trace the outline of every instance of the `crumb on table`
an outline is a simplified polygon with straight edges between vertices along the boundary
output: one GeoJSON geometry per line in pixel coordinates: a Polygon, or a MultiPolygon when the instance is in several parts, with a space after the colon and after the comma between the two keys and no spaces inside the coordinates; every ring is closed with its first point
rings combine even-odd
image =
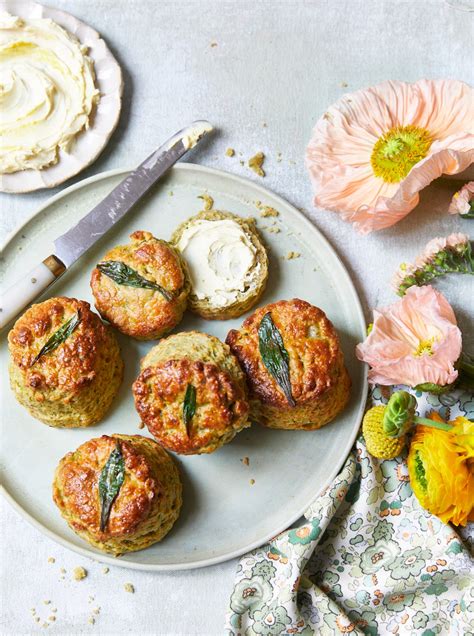
{"type": "Polygon", "coordinates": [[[228,147],[225,152],[225,155],[228,157],[233,157],[235,155],[235,151],[234,148],[230,147],[228,147]]]}
{"type": "Polygon", "coordinates": [[[265,156],[263,152],[258,152],[252,157],[248,161],[248,167],[252,169],[258,176],[263,177],[266,175],[262,167],[265,159],[265,156]]]}
{"type": "Polygon", "coordinates": [[[74,580],[78,581],[82,580],[87,577],[87,571],[81,566],[79,566],[73,569],[73,576],[74,580]]]}
{"type": "Polygon", "coordinates": [[[109,567],[104,567],[102,570],[103,573],[106,574],[109,572],[109,567]]]}

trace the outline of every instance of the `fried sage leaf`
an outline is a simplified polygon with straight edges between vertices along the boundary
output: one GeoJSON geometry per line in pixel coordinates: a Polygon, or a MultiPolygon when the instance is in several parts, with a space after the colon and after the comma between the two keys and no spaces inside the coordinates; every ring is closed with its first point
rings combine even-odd
{"type": "Polygon", "coordinates": [[[260,355],[265,366],[282,390],[285,395],[290,406],[295,407],[295,402],[291,390],[289,362],[289,355],[285,348],[281,334],[272,319],[270,311],[263,316],[258,329],[260,355]]]}
{"type": "Polygon", "coordinates": [[[189,433],[188,424],[192,419],[195,413],[196,407],[196,389],[190,382],[187,386],[183,404],[183,418],[189,437],[189,433]]]}
{"type": "Polygon", "coordinates": [[[116,446],[110,455],[100,474],[98,485],[101,511],[100,520],[100,530],[103,532],[107,526],[112,506],[114,501],[117,496],[124,481],[125,473],[125,464],[118,440],[116,446]]]}
{"type": "Polygon", "coordinates": [[[38,360],[42,356],[53,351],[69,337],[80,323],[81,319],[79,312],[77,312],[60,327],[48,340],[43,346],[35,357],[30,366],[33,366],[38,360]]]}
{"type": "Polygon", "coordinates": [[[109,260],[111,261],[104,261],[97,264],[97,269],[118,284],[121,285],[139,288],[158,290],[169,303],[173,299],[173,295],[161,286],[158,284],[148,280],[141,276],[137,271],[120,261],[109,260]]]}

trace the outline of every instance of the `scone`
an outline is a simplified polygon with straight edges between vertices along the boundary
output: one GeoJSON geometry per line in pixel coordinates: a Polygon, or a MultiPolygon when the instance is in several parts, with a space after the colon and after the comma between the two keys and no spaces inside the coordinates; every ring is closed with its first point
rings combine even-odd
{"type": "Polygon", "coordinates": [[[91,279],[91,287],[96,307],[102,316],[124,334],[140,340],[158,339],[173,329],[181,320],[186,307],[190,286],[185,263],[177,250],[165,241],[155,238],[150,232],[137,231],[130,235],[131,244],[117,246],[110,250],[92,272],[91,279]]]}
{"type": "Polygon", "coordinates": [[[55,473],[53,484],[53,499],[63,517],[74,532],[97,549],[117,555],[143,549],[161,540],[170,530],[178,517],[182,503],[182,487],[179,472],[172,458],[154,440],[138,435],[116,435],[90,439],[61,459],[55,473]]]}
{"type": "Polygon", "coordinates": [[[280,301],[260,308],[247,318],[239,330],[231,330],[225,340],[245,371],[250,392],[251,418],[270,428],[314,430],[321,427],[335,418],[348,402],[351,382],[345,367],[337,333],[323,311],[302,300],[295,299],[287,301],[280,301]]]}
{"type": "Polygon", "coordinates": [[[150,432],[164,447],[181,454],[192,454],[211,453],[233,439],[237,432],[249,425],[248,418],[249,406],[247,401],[244,375],[237,361],[227,346],[215,337],[199,332],[183,332],[164,339],[145,356],[141,364],[142,371],[133,386],[136,409],[150,432]]]}
{"type": "Polygon", "coordinates": [[[189,309],[206,319],[228,319],[240,316],[253,306],[261,296],[265,288],[268,276],[268,257],[264,246],[258,233],[253,219],[245,219],[231,213],[214,210],[201,212],[180,225],[172,236],[171,241],[182,254],[187,263],[192,287],[189,299],[189,309]]]}
{"type": "Polygon", "coordinates": [[[98,422],[104,417],[120,387],[123,374],[123,365],[118,344],[112,330],[102,322],[98,316],[90,310],[90,303],[72,298],[56,297],[32,306],[18,319],[8,337],[11,360],[9,371],[11,387],[18,401],[29,410],[32,416],[51,426],[72,428],[89,426],[98,422]]]}

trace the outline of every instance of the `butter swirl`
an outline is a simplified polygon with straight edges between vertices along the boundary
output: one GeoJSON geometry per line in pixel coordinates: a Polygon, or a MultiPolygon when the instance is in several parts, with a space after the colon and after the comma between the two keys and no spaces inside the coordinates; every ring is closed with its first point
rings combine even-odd
{"type": "Polygon", "coordinates": [[[177,246],[182,253],[188,265],[194,294],[199,300],[208,299],[213,305],[222,307],[232,304],[238,297],[239,293],[243,293],[256,286],[261,265],[257,261],[257,252],[256,248],[241,226],[233,220],[200,220],[194,222],[183,231],[177,246]]]}
{"type": "Polygon", "coordinates": [[[99,98],[99,92],[96,87],[92,60],[86,55],[87,50],[76,38],[50,19],[24,19],[4,13],[0,15],[0,173],[6,174],[28,169],[40,169],[58,162],[60,149],[68,151],[81,130],[88,128],[90,116],[99,98]]]}

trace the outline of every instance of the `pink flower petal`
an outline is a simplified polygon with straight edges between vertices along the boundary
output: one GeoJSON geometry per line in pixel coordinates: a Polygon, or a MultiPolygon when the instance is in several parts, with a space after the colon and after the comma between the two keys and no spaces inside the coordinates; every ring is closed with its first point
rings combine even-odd
{"type": "Polygon", "coordinates": [[[463,186],[453,197],[448,210],[449,214],[465,214],[469,212],[471,206],[471,202],[474,198],[474,181],[471,181],[463,186]]]}
{"type": "Polygon", "coordinates": [[[472,129],[472,107],[474,92],[467,84],[453,80],[422,80],[413,84],[391,81],[344,96],[317,122],[306,152],[306,161],[315,194],[314,202],[317,206],[341,213],[344,219],[355,223],[357,230],[363,234],[393,225],[409,213],[418,203],[420,190],[442,174],[453,174],[463,171],[474,161],[474,136],[468,132],[472,129]],[[370,161],[374,145],[379,137],[394,127],[411,125],[427,129],[434,139],[427,156],[413,167],[405,179],[398,183],[387,183],[374,175],[370,161]]]}
{"type": "Polygon", "coordinates": [[[405,296],[399,301],[374,313],[373,329],[365,341],[356,347],[356,357],[370,365],[369,376],[370,382],[390,385],[401,384],[412,386],[428,382],[443,386],[454,381],[458,374],[454,367],[454,363],[460,356],[462,343],[461,336],[453,310],[443,295],[431,286],[409,288],[405,296]],[[417,353],[422,343],[430,343],[431,353],[417,353]]]}

